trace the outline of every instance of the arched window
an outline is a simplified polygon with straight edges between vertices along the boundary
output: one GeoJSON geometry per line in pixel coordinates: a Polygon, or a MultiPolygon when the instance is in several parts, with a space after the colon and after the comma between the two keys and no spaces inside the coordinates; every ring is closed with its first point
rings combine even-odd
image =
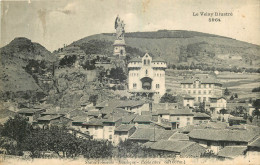
{"type": "Polygon", "coordinates": [[[150,60],[148,58],[147,63],[149,66],[150,64],[150,60]]]}
{"type": "Polygon", "coordinates": [[[146,76],[148,74],[148,70],[146,70],[146,76]]]}
{"type": "Polygon", "coordinates": [[[146,65],[146,60],[144,60],[144,65],[146,65]]]}

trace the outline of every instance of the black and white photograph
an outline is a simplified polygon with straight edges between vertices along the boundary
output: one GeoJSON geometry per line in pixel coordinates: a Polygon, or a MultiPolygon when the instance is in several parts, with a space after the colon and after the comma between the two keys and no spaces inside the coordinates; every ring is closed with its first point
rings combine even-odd
{"type": "Polygon", "coordinates": [[[0,165],[7,165],[152,165],[203,164],[231,165],[260,164],[260,20],[260,0],[254,0],[51,0],[1,0],[0,43],[0,165]]]}

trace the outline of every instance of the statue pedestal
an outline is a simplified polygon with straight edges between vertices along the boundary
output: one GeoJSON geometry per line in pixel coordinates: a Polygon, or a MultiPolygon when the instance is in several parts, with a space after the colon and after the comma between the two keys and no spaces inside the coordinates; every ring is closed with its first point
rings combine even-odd
{"type": "Polygon", "coordinates": [[[115,41],[113,45],[114,49],[113,54],[115,56],[119,55],[117,56],[126,56],[125,46],[126,46],[124,39],[120,40],[115,40],[115,41]]]}

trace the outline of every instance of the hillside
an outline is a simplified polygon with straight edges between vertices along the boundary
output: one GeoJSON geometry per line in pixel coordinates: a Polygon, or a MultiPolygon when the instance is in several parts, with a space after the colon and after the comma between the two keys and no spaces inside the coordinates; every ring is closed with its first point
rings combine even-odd
{"type": "MultiPolygon", "coordinates": [[[[162,57],[171,64],[177,64],[190,65],[191,63],[212,66],[228,68],[235,67],[254,68],[258,68],[260,63],[259,59],[260,53],[260,46],[240,41],[230,38],[209,34],[199,32],[187,31],[175,31],[162,30],[154,32],[143,32],[125,33],[125,40],[127,45],[130,50],[129,54],[133,56],[137,53],[142,53],[147,51],[156,56],[160,55],[162,57]],[[134,51],[134,55],[130,54],[134,51]]],[[[94,53],[88,49],[90,49],[92,41],[96,43],[104,45],[101,53],[112,54],[112,44],[115,39],[114,35],[110,33],[103,33],[105,34],[100,34],[89,36],[74,42],[70,45],[78,46],[88,54],[94,53]]]]}
{"type": "Polygon", "coordinates": [[[5,99],[12,98],[16,98],[20,97],[25,99],[29,97],[29,98],[35,96],[39,96],[44,93],[41,85],[39,79],[43,77],[44,74],[51,72],[52,64],[55,60],[55,59],[51,53],[41,45],[37,43],[32,42],[29,39],[20,37],[21,38],[16,38],[7,45],[0,49],[1,55],[1,61],[0,70],[1,78],[0,82],[1,86],[0,90],[1,96],[5,99]]]}

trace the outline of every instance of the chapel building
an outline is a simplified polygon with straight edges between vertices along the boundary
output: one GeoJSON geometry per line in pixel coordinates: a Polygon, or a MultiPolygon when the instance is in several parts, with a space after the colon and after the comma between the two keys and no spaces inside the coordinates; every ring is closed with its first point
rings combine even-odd
{"type": "Polygon", "coordinates": [[[167,65],[165,61],[159,57],[154,59],[147,53],[141,58],[134,58],[129,61],[128,68],[129,73],[128,74],[128,86],[129,92],[134,94],[136,95],[149,97],[158,96],[160,97],[164,95],[166,91],[165,84],[165,70],[167,67],[167,65]]]}

